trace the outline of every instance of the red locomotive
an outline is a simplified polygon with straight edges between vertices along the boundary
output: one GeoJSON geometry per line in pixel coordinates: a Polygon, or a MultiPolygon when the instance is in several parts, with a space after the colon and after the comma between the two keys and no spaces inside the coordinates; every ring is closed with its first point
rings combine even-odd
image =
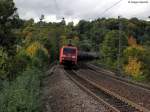
{"type": "Polygon", "coordinates": [[[60,60],[59,59],[61,65],[62,63],[63,65],[68,64],[76,65],[77,63],[77,47],[73,47],[72,45],[66,45],[68,46],[63,46],[60,50],[60,58],[59,56],[60,60]]]}

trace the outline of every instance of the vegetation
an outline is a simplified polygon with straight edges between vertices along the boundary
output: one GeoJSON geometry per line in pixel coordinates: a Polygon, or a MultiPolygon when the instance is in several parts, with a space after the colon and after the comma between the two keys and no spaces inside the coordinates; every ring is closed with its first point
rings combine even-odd
{"type": "Polygon", "coordinates": [[[36,112],[40,111],[39,106],[40,108],[40,99],[39,101],[40,95],[40,76],[43,75],[41,71],[39,69],[35,68],[27,68],[22,74],[13,81],[9,83],[8,82],[4,82],[3,85],[4,85],[3,89],[0,94],[0,111],[3,112],[36,112]]]}
{"type": "Polygon", "coordinates": [[[73,45],[77,46],[80,50],[92,52],[97,52],[100,54],[100,58],[98,62],[105,65],[110,68],[117,69],[119,63],[120,63],[120,67],[127,75],[132,77],[136,80],[150,80],[150,39],[150,22],[142,20],[135,18],[127,19],[123,18],[119,20],[118,19],[110,18],[108,19],[102,18],[89,22],[90,21],[81,20],[77,25],[73,25],[73,22],[66,24],[65,19],[58,23],[48,23],[44,22],[44,15],[42,15],[39,22],[35,23],[33,19],[28,20],[24,20],[20,19],[17,13],[17,9],[14,4],[13,0],[1,0],[0,3],[0,106],[0,111],[5,112],[39,112],[39,100],[40,82],[48,65],[58,59],[59,55],[59,50],[61,46],[68,44],[69,40],[71,40],[73,45]],[[119,50],[119,40],[120,42],[120,54],[118,56],[119,50]],[[118,62],[118,57],[120,56],[120,62],[118,62]]]}
{"type": "Polygon", "coordinates": [[[150,23],[149,21],[140,20],[136,18],[127,19],[123,18],[120,19],[120,20],[112,18],[107,19],[103,18],[90,22],[82,20],[74,27],[74,31],[77,32],[77,36],[78,36],[80,41],[79,43],[79,47],[81,50],[90,51],[94,51],[98,52],[99,50],[100,58],[102,59],[98,60],[98,63],[115,70],[121,69],[124,73],[130,76],[134,79],[139,81],[144,80],[149,80],[150,78],[149,66],[150,64],[149,60],[150,58],[147,58],[150,56],[148,52],[149,49],[150,29],[149,27],[150,23]],[[119,42],[120,44],[120,48],[119,47],[119,42]],[[119,54],[119,48],[120,52],[119,54]]]}
{"type": "Polygon", "coordinates": [[[0,111],[3,112],[36,112],[40,111],[40,83],[42,75],[44,75],[45,69],[47,68],[48,64],[48,51],[46,47],[46,41],[44,37],[44,36],[39,35],[36,39],[36,34],[32,34],[31,32],[24,32],[27,31],[33,31],[32,25],[35,23],[32,20],[26,21],[19,19],[19,16],[17,15],[15,6],[13,2],[13,0],[1,0],[0,3],[0,106],[0,111]]]}
{"type": "MultiPolygon", "coordinates": [[[[106,35],[103,42],[102,43],[100,47],[100,52],[101,52],[100,54],[104,57],[102,57],[104,62],[108,65],[113,68],[116,68],[117,66],[117,62],[119,47],[118,48],[119,40],[119,36],[118,38],[119,34],[119,31],[111,30],[113,31],[109,31],[106,35]]],[[[123,45],[123,46],[127,46],[127,37],[124,32],[121,32],[121,39],[120,39],[123,45]]],[[[120,49],[122,50],[125,48],[120,49]]]]}
{"type": "Polygon", "coordinates": [[[125,72],[131,75],[133,75],[133,77],[136,77],[134,78],[138,77],[138,76],[143,74],[141,70],[142,66],[141,62],[137,60],[137,58],[130,57],[129,56],[128,63],[125,67],[125,72]]]}

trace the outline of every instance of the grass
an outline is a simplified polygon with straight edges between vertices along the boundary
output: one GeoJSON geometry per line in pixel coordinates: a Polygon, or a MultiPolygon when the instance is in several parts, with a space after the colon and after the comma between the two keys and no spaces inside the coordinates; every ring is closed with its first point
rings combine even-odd
{"type": "Polygon", "coordinates": [[[0,112],[39,112],[40,110],[40,77],[42,74],[42,73],[39,69],[35,68],[29,68],[27,69],[13,81],[11,82],[4,82],[4,86],[0,93],[0,112]]]}

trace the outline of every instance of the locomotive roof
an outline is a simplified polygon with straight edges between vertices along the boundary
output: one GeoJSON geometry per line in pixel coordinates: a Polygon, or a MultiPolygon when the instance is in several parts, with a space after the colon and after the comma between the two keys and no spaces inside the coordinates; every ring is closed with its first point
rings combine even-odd
{"type": "Polygon", "coordinates": [[[69,46],[67,45],[62,47],[63,48],[78,48],[74,46],[69,46]]]}

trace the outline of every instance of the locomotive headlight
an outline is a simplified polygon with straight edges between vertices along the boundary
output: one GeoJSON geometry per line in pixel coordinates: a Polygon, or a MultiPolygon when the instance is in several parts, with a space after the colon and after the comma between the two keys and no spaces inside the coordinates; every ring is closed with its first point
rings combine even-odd
{"type": "Polygon", "coordinates": [[[72,58],[77,58],[74,56],[72,56],[72,58]]]}

